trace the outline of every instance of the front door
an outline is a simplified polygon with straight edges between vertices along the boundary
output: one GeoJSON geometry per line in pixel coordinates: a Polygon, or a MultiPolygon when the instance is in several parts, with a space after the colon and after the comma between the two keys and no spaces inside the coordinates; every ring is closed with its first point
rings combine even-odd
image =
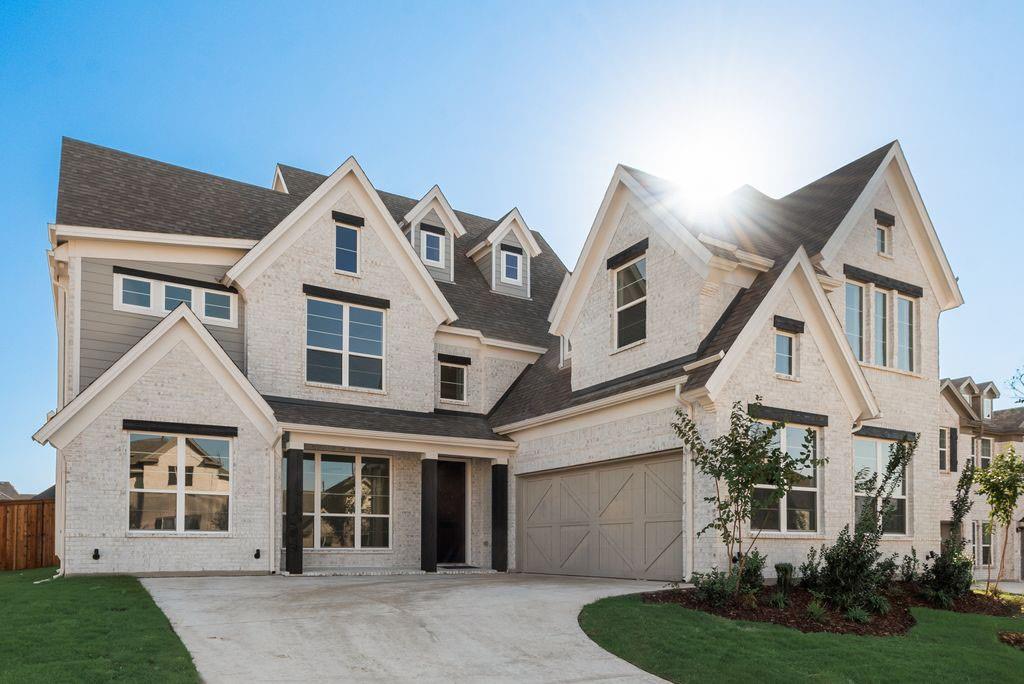
{"type": "Polygon", "coordinates": [[[438,460],[437,540],[437,562],[443,564],[457,564],[466,562],[466,462],[438,460]]]}

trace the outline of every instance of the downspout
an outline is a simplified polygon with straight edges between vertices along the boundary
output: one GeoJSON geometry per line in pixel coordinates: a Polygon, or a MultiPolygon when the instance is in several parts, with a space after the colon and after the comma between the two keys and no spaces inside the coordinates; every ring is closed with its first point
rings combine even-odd
{"type": "MultiPolygon", "coordinates": [[[[688,485],[688,492],[686,504],[686,515],[689,528],[688,535],[686,566],[687,570],[684,579],[691,577],[694,571],[695,556],[696,528],[694,517],[695,507],[694,499],[695,495],[694,468],[692,457],[692,453],[687,453],[684,460],[686,477],[688,485]]],[[[682,394],[683,382],[675,384],[675,395],[676,401],[684,406],[690,419],[694,421],[695,410],[692,402],[683,399],[682,394]]]]}
{"type": "Polygon", "coordinates": [[[268,571],[271,575],[275,573],[275,565],[278,561],[280,556],[279,547],[275,546],[275,533],[277,517],[275,513],[277,494],[275,485],[277,474],[280,469],[275,467],[277,448],[285,434],[279,427],[276,437],[269,450],[270,462],[271,460],[269,483],[269,516],[267,557],[268,571]]]}

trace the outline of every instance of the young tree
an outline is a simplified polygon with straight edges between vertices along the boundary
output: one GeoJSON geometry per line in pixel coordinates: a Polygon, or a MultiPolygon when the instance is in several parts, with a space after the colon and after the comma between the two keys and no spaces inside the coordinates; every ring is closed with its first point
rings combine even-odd
{"type": "MultiPolygon", "coordinates": [[[[758,531],[744,545],[744,531],[750,521],[755,499],[755,485],[769,485],[771,489],[760,487],[757,491],[768,497],[768,502],[777,504],[796,483],[804,479],[809,469],[821,467],[826,461],[817,454],[813,431],[808,429],[801,455],[793,456],[780,449],[777,435],[785,424],[778,422],[768,425],[752,418],[738,401],[732,406],[728,433],[707,441],[700,435],[694,420],[678,409],[673,427],[684,444],[690,449],[695,468],[715,482],[715,494],[704,499],[714,505],[714,517],[697,535],[713,530],[719,534],[731,562],[738,558],[737,572],[742,575],[745,559],[759,537],[758,531]]],[[[761,397],[755,397],[755,407],[761,397]]]]}
{"type": "Polygon", "coordinates": [[[979,493],[985,496],[990,509],[989,522],[992,529],[996,524],[1003,527],[1004,534],[995,586],[991,585],[991,563],[989,567],[986,583],[986,591],[995,592],[1003,574],[1006,548],[1008,544],[1009,532],[1018,502],[1024,493],[1024,461],[1015,452],[1011,445],[1006,452],[996,455],[991,462],[988,468],[978,470],[975,475],[979,493]]]}

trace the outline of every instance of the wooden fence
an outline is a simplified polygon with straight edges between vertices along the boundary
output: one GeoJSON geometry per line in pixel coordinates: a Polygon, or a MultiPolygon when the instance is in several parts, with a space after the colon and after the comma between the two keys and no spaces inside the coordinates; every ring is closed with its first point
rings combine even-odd
{"type": "Polygon", "coordinates": [[[16,500],[14,501],[0,501],[0,571],[29,569],[57,565],[59,561],[55,555],[55,502],[51,500],[16,500]]]}

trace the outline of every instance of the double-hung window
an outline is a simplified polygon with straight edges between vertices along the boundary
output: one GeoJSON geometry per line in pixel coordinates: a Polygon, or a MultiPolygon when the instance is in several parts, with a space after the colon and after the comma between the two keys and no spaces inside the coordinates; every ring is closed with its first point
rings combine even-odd
{"type": "Polygon", "coordinates": [[[113,309],[120,311],[163,317],[182,304],[190,307],[204,323],[232,327],[237,326],[237,296],[232,292],[213,289],[216,285],[211,282],[209,289],[196,284],[188,284],[115,272],[113,309]]]}
{"type": "Polygon", "coordinates": [[[336,230],[335,259],[335,269],[340,272],[351,274],[359,274],[359,229],[354,227],[337,225],[336,230]]]}
{"type": "Polygon", "coordinates": [[[993,399],[988,396],[982,396],[982,407],[983,419],[987,420],[991,419],[993,410],[993,399]]]}
{"type": "Polygon", "coordinates": [[[152,434],[129,432],[129,530],[171,533],[227,532],[230,528],[231,466],[231,443],[228,439],[208,437],[152,434]]]}
{"type": "MultiPolygon", "coordinates": [[[[390,458],[373,456],[305,453],[303,457],[302,492],[302,544],[304,548],[321,549],[386,549],[390,547],[390,505],[391,495],[390,458]]],[[[282,485],[282,514],[286,511],[286,486],[282,485]]],[[[287,482],[286,461],[282,461],[282,484],[287,482]]]]}
{"type": "Polygon", "coordinates": [[[443,235],[421,229],[421,241],[422,259],[426,264],[437,267],[444,267],[445,263],[444,254],[445,256],[445,240],[443,235]]]}
{"type": "MultiPolygon", "coordinates": [[[[883,477],[891,455],[891,449],[895,446],[894,442],[854,436],[854,475],[855,521],[859,521],[865,506],[869,505],[883,477]]],[[[882,525],[884,534],[907,534],[907,493],[905,473],[901,473],[891,500],[892,509],[884,516],[882,525]]],[[[880,498],[877,503],[880,509],[882,503],[880,498]]]]}
{"type": "Polygon", "coordinates": [[[888,366],[888,323],[889,319],[888,306],[888,294],[884,291],[875,291],[874,296],[874,364],[883,367],[888,366]]]}
{"type": "Polygon", "coordinates": [[[795,348],[796,340],[794,335],[780,332],[775,332],[775,372],[781,375],[792,377],[796,375],[795,368],[795,348]]]}
{"type": "Polygon", "coordinates": [[[845,328],[846,336],[857,360],[863,362],[864,355],[863,342],[864,322],[863,318],[864,298],[864,287],[853,283],[847,283],[845,289],[845,328]]]}
{"type": "Polygon", "coordinates": [[[975,565],[979,567],[986,567],[992,565],[993,553],[993,539],[991,522],[985,521],[976,521],[972,523],[973,550],[975,561],[975,565]]]}
{"type": "Polygon", "coordinates": [[[914,301],[903,297],[897,297],[897,357],[896,364],[898,369],[910,372],[914,371],[914,334],[915,330],[914,313],[914,301]]]}
{"type": "Polygon", "coordinates": [[[949,439],[949,428],[939,428],[939,470],[945,472],[949,472],[951,462],[949,455],[950,444],[949,439]]]}
{"type": "Polygon", "coordinates": [[[382,390],[384,374],[384,311],[349,304],[307,297],[306,376],[307,381],[353,388],[382,390]]]}
{"type": "Polygon", "coordinates": [[[889,241],[888,228],[877,224],[876,229],[876,249],[879,254],[884,255],[888,255],[889,251],[889,241]]]}
{"type": "Polygon", "coordinates": [[[620,349],[642,341],[646,338],[646,258],[642,257],[618,269],[615,273],[616,298],[615,319],[615,348],[620,349]]]}
{"type": "MultiPolygon", "coordinates": [[[[751,526],[753,530],[788,532],[814,532],[818,531],[819,491],[819,479],[817,469],[809,468],[802,472],[802,476],[781,500],[773,501],[772,496],[775,486],[767,482],[755,486],[751,517],[751,526]]],[[[776,434],[774,444],[794,459],[801,457],[808,428],[791,425],[786,425],[776,434]]],[[[812,450],[817,453],[817,431],[812,428],[813,435],[812,450]]]]}
{"type": "Polygon", "coordinates": [[[987,438],[982,438],[980,441],[980,450],[979,467],[982,469],[986,469],[991,465],[992,451],[992,447],[993,443],[991,439],[987,438]]]}
{"type": "Polygon", "coordinates": [[[522,283],[522,255],[516,252],[501,250],[500,255],[500,278],[503,283],[514,284],[518,285],[522,283]]]}
{"type": "Polygon", "coordinates": [[[440,367],[440,398],[447,401],[466,402],[466,366],[458,364],[441,362],[440,367]]]}

